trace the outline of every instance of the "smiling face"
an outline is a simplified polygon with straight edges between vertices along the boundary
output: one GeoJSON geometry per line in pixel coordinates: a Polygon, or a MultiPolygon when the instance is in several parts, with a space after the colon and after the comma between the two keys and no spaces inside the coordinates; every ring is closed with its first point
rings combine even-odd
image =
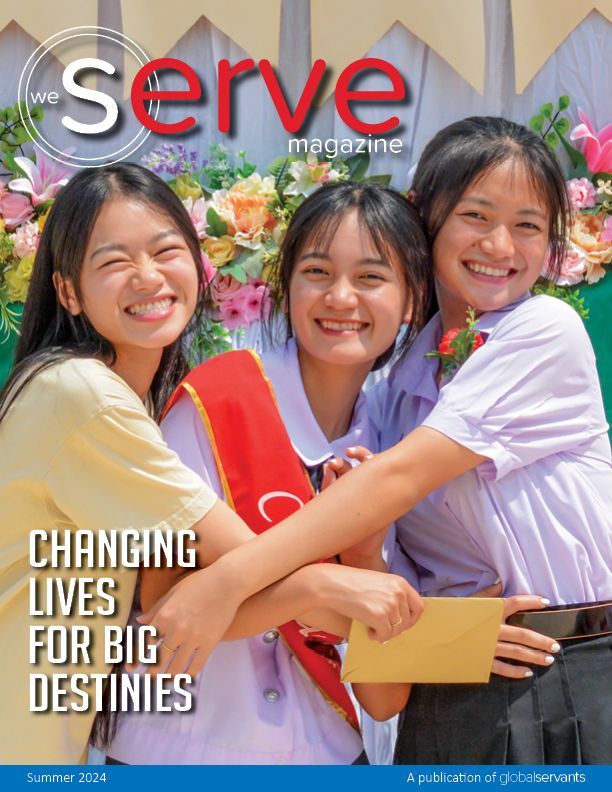
{"type": "Polygon", "coordinates": [[[72,295],[66,307],[75,315],[84,312],[97,332],[111,342],[118,356],[148,350],[159,354],[179,337],[194,313],[198,291],[196,264],[185,240],[165,214],[137,201],[119,197],[105,204],[97,217],[85,253],[80,280],[81,300],[72,295]]]}
{"type": "Polygon", "coordinates": [[[446,219],[435,239],[433,247],[434,271],[438,300],[445,330],[465,323],[466,310],[470,305],[478,313],[499,309],[513,302],[532,287],[540,274],[548,250],[549,213],[520,161],[507,161],[492,170],[469,187],[446,219]]]}
{"type": "Polygon", "coordinates": [[[376,359],[392,345],[402,322],[409,321],[406,283],[397,257],[383,257],[360,222],[357,210],[352,210],[344,216],[328,246],[324,249],[307,239],[299,252],[289,287],[290,319],[302,359],[328,364],[359,367],[366,376],[376,359]]]}

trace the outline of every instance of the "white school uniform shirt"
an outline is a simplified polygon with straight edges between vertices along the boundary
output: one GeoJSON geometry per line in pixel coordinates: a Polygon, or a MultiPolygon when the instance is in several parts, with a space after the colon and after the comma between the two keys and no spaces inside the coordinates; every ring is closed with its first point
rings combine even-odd
{"type": "Polygon", "coordinates": [[[593,351],[582,321],[572,308],[554,297],[526,295],[505,309],[482,314],[477,325],[487,340],[462,366],[451,381],[438,391],[435,379],[438,361],[424,356],[438,346],[442,331],[439,313],[432,319],[388,381],[369,392],[371,415],[379,429],[382,449],[392,446],[420,424],[432,428],[489,459],[435,491],[397,522],[397,540],[418,566],[422,594],[430,596],[467,596],[501,578],[505,596],[521,593],[534,593],[549,598],[554,605],[612,599],[612,467],[606,423],[593,351]]]}
{"type": "MultiPolygon", "coordinates": [[[[117,734],[108,752],[116,760],[134,764],[351,764],[362,750],[362,739],[338,712],[333,710],[297,662],[275,629],[247,639],[221,643],[215,649],[193,685],[194,704],[191,712],[145,713],[120,713],[117,734]]],[[[372,448],[374,435],[370,427],[364,394],[359,396],[348,433],[330,444],[313,416],[302,382],[295,343],[292,339],[286,344],[262,355],[263,368],[274,389],[278,407],[296,452],[306,466],[314,466],[336,456],[344,456],[347,446],[360,445],[372,448]]],[[[223,499],[223,494],[209,442],[200,416],[189,397],[182,397],[162,423],[162,431],[170,447],[223,499]]],[[[388,545],[393,546],[394,536],[390,535],[388,545]]]]}

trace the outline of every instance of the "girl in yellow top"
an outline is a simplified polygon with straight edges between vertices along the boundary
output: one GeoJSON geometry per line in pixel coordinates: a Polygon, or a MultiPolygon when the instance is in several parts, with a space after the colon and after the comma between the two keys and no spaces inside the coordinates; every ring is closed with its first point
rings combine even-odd
{"type": "MultiPolygon", "coordinates": [[[[82,759],[95,712],[70,709],[71,695],[58,695],[46,713],[30,712],[30,674],[107,673],[101,646],[105,619],[102,614],[86,617],[61,614],[56,607],[43,616],[30,616],[29,579],[43,592],[48,578],[92,578],[87,591],[95,592],[100,577],[114,578],[116,606],[111,623],[126,624],[136,579],[135,569],[30,567],[29,532],[59,532],[131,530],[142,536],[151,531],[195,528],[199,538],[198,553],[202,567],[252,535],[243,522],[168,449],[151,414],[156,416],[186,368],[181,349],[182,335],[197,308],[204,287],[198,238],[180,201],[162,180],[139,166],[120,164],[79,173],[59,195],[42,235],[25,312],[15,371],[0,395],[0,498],[3,528],[0,543],[0,641],[4,649],[4,672],[0,686],[0,762],[74,763],[82,759]],[[31,665],[30,625],[88,624],[94,641],[88,666],[81,656],[59,665],[50,661],[44,648],[31,665]]],[[[301,541],[299,535],[281,534],[277,552],[266,551],[244,576],[239,568],[213,567],[204,579],[196,572],[197,586],[187,579],[173,590],[173,599],[164,607],[160,660],[199,671],[212,644],[227,630],[241,601],[305,563],[330,555],[350,543],[348,530],[333,538],[301,541]],[[194,621],[194,609],[206,613],[204,636],[210,628],[210,643],[195,631],[199,651],[181,643],[194,621]]],[[[241,615],[255,632],[294,617],[325,600],[343,614],[365,620],[383,640],[406,628],[420,613],[420,598],[403,580],[377,573],[320,565],[304,569],[248,603],[241,615]]],[[[41,563],[50,561],[50,541],[37,543],[41,563]]],[[[70,689],[70,678],[64,678],[59,687],[70,689]]],[[[86,601],[94,612],[101,602],[86,601]]]]}

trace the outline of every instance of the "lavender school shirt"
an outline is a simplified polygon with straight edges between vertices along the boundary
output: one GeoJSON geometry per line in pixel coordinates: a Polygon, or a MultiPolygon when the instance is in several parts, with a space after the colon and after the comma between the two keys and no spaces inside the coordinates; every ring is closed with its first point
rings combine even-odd
{"type": "Polygon", "coordinates": [[[503,310],[483,314],[477,324],[487,340],[439,392],[435,380],[437,361],[423,356],[437,347],[441,336],[441,318],[437,314],[420,334],[410,352],[389,377],[369,394],[371,416],[379,429],[381,448],[390,447],[420,424],[429,426],[489,460],[434,492],[397,522],[398,541],[418,566],[421,592],[428,596],[469,595],[501,578],[505,594],[534,593],[547,597],[555,604],[612,599],[612,472],[610,448],[593,351],[582,322],[574,310],[554,297],[527,295],[503,310]]]}

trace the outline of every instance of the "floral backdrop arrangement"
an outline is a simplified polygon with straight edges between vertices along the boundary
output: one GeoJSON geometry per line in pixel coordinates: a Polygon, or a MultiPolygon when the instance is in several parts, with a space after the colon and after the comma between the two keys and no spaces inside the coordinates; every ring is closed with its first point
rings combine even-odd
{"type": "MultiPolygon", "coordinates": [[[[365,153],[346,158],[319,158],[315,155],[281,157],[260,172],[242,151],[233,156],[222,145],[211,145],[209,160],[201,161],[195,151],[187,151],[183,145],[164,143],[141,159],[144,165],[165,179],[186,206],[200,240],[203,266],[209,285],[209,309],[189,343],[192,363],[229,348],[246,329],[269,316],[273,301],[268,286],[274,276],[280,243],[291,217],[303,199],[324,184],[345,179],[389,182],[389,176],[368,176],[369,156],[365,153]]],[[[574,216],[567,232],[568,252],[556,282],[540,282],[535,291],[553,294],[571,303],[585,319],[589,313],[591,286],[601,285],[612,261],[612,123],[597,131],[583,111],[578,111],[580,123],[572,128],[566,113],[570,99],[563,95],[556,104],[544,104],[529,123],[551,148],[564,151],[569,164],[567,188],[574,216]]],[[[33,132],[22,124],[18,104],[0,110],[0,147],[3,171],[0,175],[0,383],[6,377],[28,288],[39,237],[56,194],[75,170],[35,150],[30,156],[25,149],[33,132]]],[[[33,123],[43,119],[41,107],[30,109],[33,123]]]]}
{"type": "Polygon", "coordinates": [[[537,287],[538,292],[551,293],[569,302],[586,318],[588,311],[578,290],[571,287],[596,284],[606,275],[608,265],[612,264],[612,123],[597,131],[590,120],[582,110],[577,111],[581,122],[571,130],[568,118],[563,113],[569,108],[570,100],[568,96],[561,96],[555,108],[550,102],[541,106],[539,113],[530,119],[530,127],[540,134],[549,146],[554,149],[560,146],[566,152],[570,165],[568,174],[567,189],[572,211],[572,223],[567,230],[568,250],[559,275],[555,283],[542,284],[537,287]],[[569,142],[578,142],[579,149],[569,142]]]}
{"type": "Polygon", "coordinates": [[[143,164],[165,179],[182,200],[190,216],[201,242],[203,263],[209,284],[210,310],[190,344],[193,359],[208,357],[231,346],[230,333],[237,335],[254,323],[268,318],[272,307],[271,290],[267,287],[274,276],[280,244],[291,216],[303,200],[322,185],[343,179],[389,181],[387,176],[367,176],[369,156],[362,153],[346,159],[319,159],[311,152],[304,158],[289,156],[277,159],[261,174],[241,150],[234,159],[223,146],[212,144],[208,161],[199,162],[195,152],[187,152],[184,146],[165,143],[143,158],[143,164]]]}

